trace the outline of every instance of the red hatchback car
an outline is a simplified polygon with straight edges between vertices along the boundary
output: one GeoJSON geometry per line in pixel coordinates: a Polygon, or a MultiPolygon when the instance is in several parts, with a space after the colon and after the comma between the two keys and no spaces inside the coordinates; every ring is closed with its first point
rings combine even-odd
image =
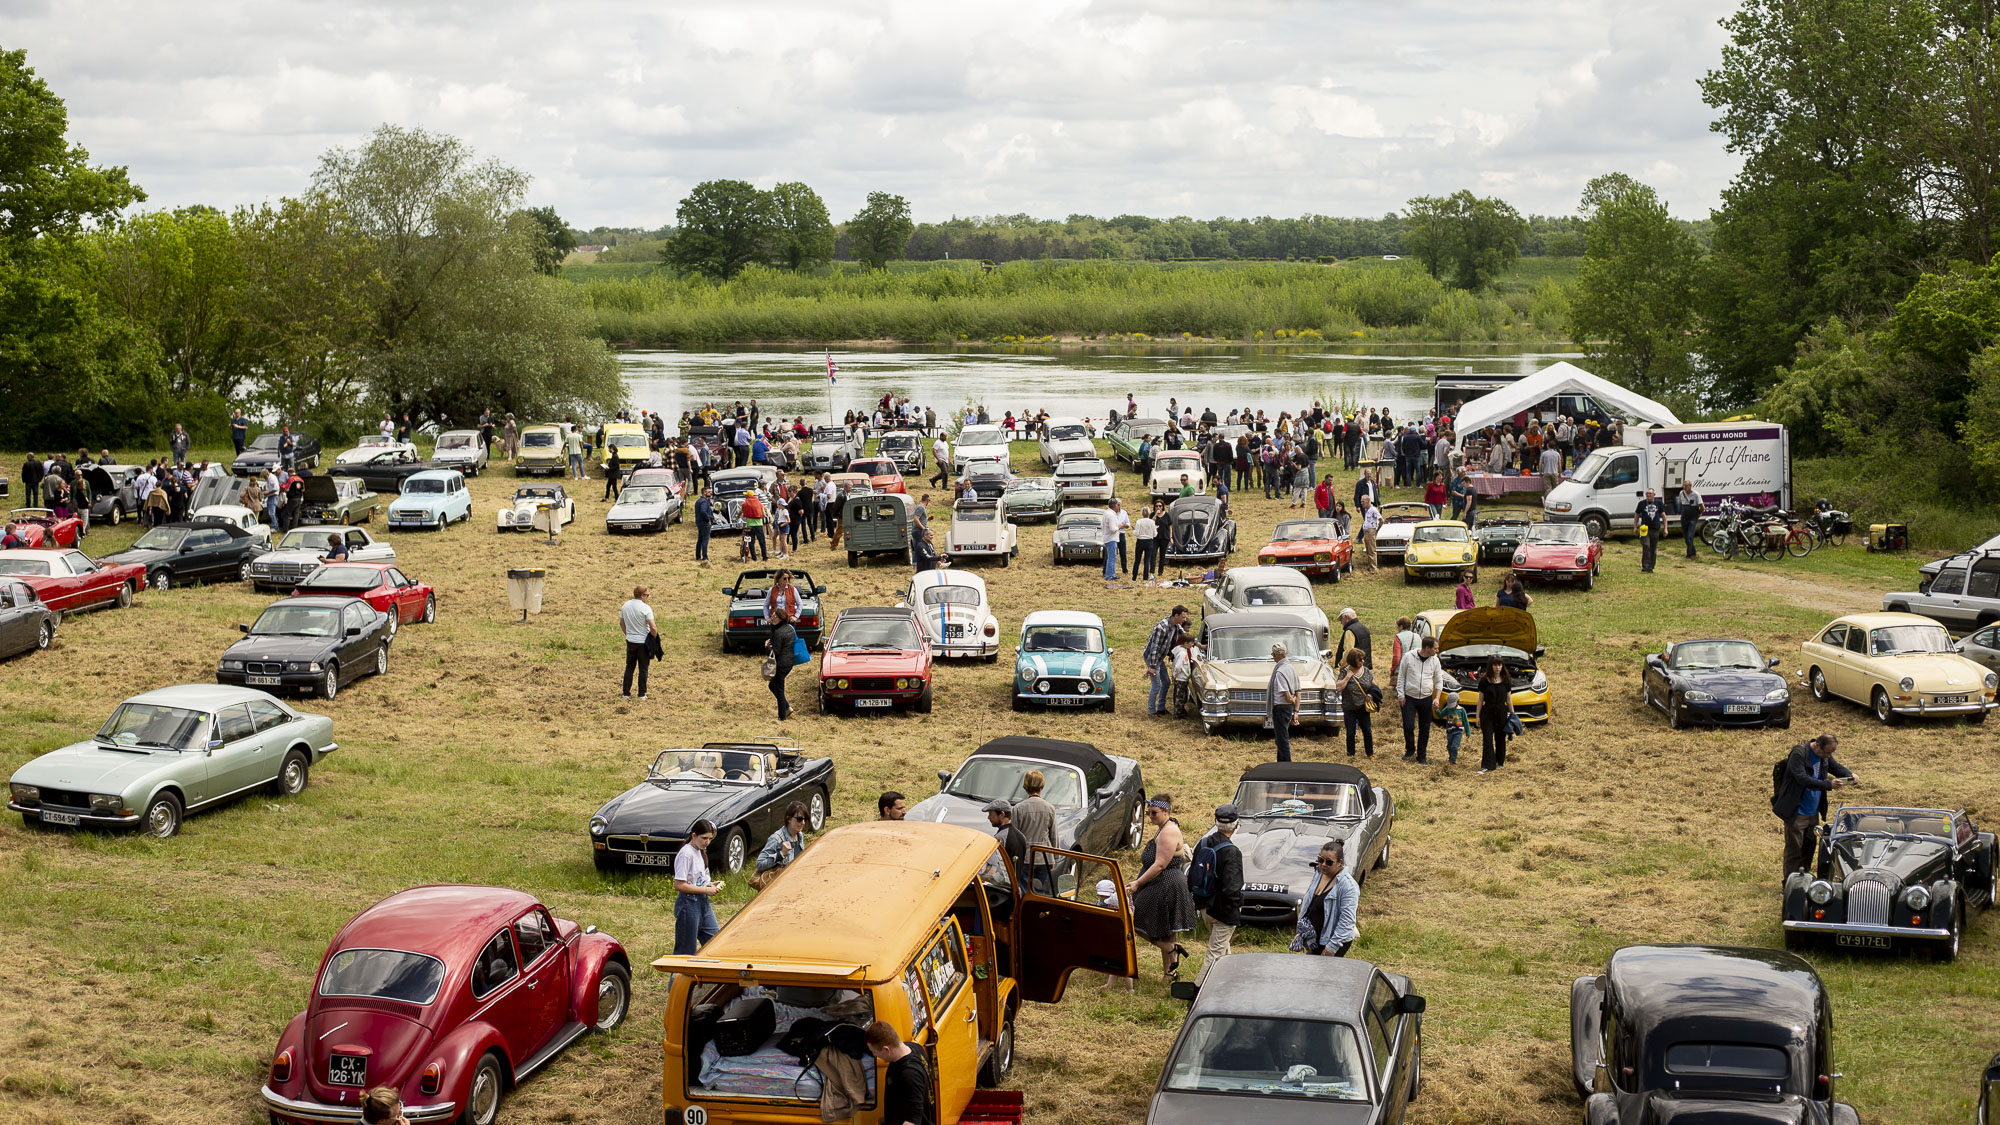
{"type": "Polygon", "coordinates": [[[873,456],[849,461],[847,472],[867,475],[876,491],[881,492],[907,494],[907,489],[902,472],[894,460],[884,457],[873,456]]]}
{"type": "Polygon", "coordinates": [[[610,937],[550,914],[532,895],[488,886],[427,886],[395,894],[353,917],[334,938],[322,960],[308,1008],[285,1027],[261,1095],[274,1123],[359,1122],[364,1092],[380,1085],[399,1091],[408,1122],[462,1121],[472,1125],[493,1125],[504,1093],[588,1031],[608,1032],[622,1022],[630,1006],[630,966],[624,948],[610,937]]]}
{"type": "Polygon", "coordinates": [[[7,520],[8,528],[24,547],[35,548],[73,547],[82,533],[83,523],[81,518],[74,516],[58,518],[52,509],[36,508],[23,508],[10,511],[7,520]]]}
{"type": "Polygon", "coordinates": [[[393,562],[342,562],[323,564],[303,578],[290,592],[294,595],[335,595],[362,598],[378,611],[390,616],[396,625],[435,622],[437,598],[432,587],[409,578],[393,562]]]}
{"type": "Polygon", "coordinates": [[[1280,565],[1294,568],[1309,576],[1330,576],[1336,584],[1344,572],[1351,573],[1353,568],[1353,544],[1351,538],[1341,535],[1334,520],[1314,517],[1281,521],[1276,526],[1271,542],[1258,552],[1259,565],[1280,565]]]}
{"type": "Polygon", "coordinates": [[[0,549],[0,574],[19,579],[34,589],[39,599],[52,611],[63,613],[105,605],[130,606],[133,597],[147,582],[145,567],[140,563],[103,564],[74,549],[0,549]]]}
{"type": "Polygon", "coordinates": [[[1603,546],[1601,540],[1592,538],[1583,525],[1534,522],[1527,530],[1511,561],[1513,572],[1525,581],[1574,583],[1584,590],[1590,590],[1599,571],[1603,546]]]}
{"type": "Polygon", "coordinates": [[[905,707],[924,714],[932,710],[933,652],[924,632],[909,608],[857,607],[841,611],[824,638],[819,680],[818,705],[821,714],[829,714],[838,709],[863,710],[905,707]]]}

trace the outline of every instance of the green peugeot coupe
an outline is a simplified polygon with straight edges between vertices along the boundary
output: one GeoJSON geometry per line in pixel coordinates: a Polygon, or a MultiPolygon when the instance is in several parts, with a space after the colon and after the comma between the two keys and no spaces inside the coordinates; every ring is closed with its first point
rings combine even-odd
{"type": "Polygon", "coordinates": [[[225,685],[182,685],[144,693],[120,703],[94,737],[34,758],[11,776],[9,808],[21,813],[27,826],[135,829],[160,838],[175,836],[186,814],[212,807],[260,787],[282,797],[296,795],[306,787],[311,769],[336,748],[329,717],[297,711],[261,690],[225,685]]]}

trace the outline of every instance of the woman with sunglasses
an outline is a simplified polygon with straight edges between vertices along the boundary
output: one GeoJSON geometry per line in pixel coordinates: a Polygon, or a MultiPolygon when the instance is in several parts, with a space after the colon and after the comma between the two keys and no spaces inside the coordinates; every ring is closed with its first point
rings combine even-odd
{"type": "Polygon", "coordinates": [[[781,870],[801,854],[805,846],[804,834],[808,823],[807,807],[801,802],[793,801],[786,808],[784,822],[766,841],[756,860],[754,873],[748,882],[754,890],[761,890],[778,876],[781,870]]]}
{"type": "Polygon", "coordinates": [[[1160,950],[1165,981],[1178,980],[1179,961],[1188,954],[1177,938],[1177,934],[1195,929],[1195,906],[1186,879],[1182,829],[1172,815],[1172,798],[1164,793],[1155,795],[1147,801],[1146,818],[1158,830],[1139,855],[1142,872],[1125,887],[1132,905],[1134,930],[1160,950]]]}
{"type": "Polygon", "coordinates": [[[1337,957],[1344,956],[1358,936],[1358,885],[1346,871],[1344,840],[1332,840],[1324,845],[1312,866],[1315,873],[1314,882],[1300,913],[1296,934],[1290,946],[1291,951],[1337,957]]]}

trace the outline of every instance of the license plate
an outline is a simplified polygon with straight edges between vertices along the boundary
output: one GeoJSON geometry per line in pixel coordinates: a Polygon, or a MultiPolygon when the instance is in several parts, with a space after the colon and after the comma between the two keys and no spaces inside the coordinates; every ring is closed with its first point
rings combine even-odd
{"type": "Polygon", "coordinates": [[[854,706],[858,708],[886,708],[892,706],[894,700],[886,698],[862,698],[854,700],[854,706]]]}
{"type": "Polygon", "coordinates": [[[1857,934],[1836,934],[1835,941],[1836,946],[1875,949],[1891,949],[1891,938],[1881,935],[1857,934]]]}
{"type": "Polygon", "coordinates": [[[80,826],[80,814],[43,809],[40,814],[41,823],[47,824],[80,826]]]}
{"type": "Polygon", "coordinates": [[[966,632],[966,626],[959,624],[947,624],[944,628],[944,635],[948,638],[960,638],[964,636],[966,632]]]}
{"type": "Polygon", "coordinates": [[[1759,705],[1751,704],[1728,704],[1723,708],[1726,714],[1755,714],[1760,713],[1761,709],[1759,705]]]}
{"type": "Polygon", "coordinates": [[[246,677],[248,684],[258,686],[277,686],[281,684],[281,676],[251,675],[246,677]]]}
{"type": "Polygon", "coordinates": [[[625,865],[642,866],[671,867],[674,861],[674,856],[670,854],[640,853],[629,853],[624,853],[624,861],[625,865]]]}
{"type": "Polygon", "coordinates": [[[1968,701],[1968,695],[1964,694],[1938,695],[1932,697],[1932,704],[1937,705],[1950,705],[1963,704],[1968,701]]]}
{"type": "Polygon", "coordinates": [[[360,1088],[366,1085],[367,1056],[340,1054],[336,1053],[330,1056],[328,1072],[328,1085],[360,1088]]]}
{"type": "Polygon", "coordinates": [[[1049,698],[1044,701],[1050,706],[1080,706],[1087,701],[1076,698],[1049,698]]]}
{"type": "Polygon", "coordinates": [[[1247,892],[1282,893],[1288,892],[1288,884],[1281,884],[1258,882],[1245,883],[1243,889],[1247,892]]]}

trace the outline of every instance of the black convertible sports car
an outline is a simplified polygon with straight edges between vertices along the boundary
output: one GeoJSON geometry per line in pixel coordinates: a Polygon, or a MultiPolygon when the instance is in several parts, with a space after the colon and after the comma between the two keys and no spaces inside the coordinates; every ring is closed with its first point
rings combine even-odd
{"type": "Polygon", "coordinates": [[[1699,722],[1722,726],[1771,726],[1785,730],[1791,723],[1789,687],[1782,676],[1770,670],[1779,664],[1778,658],[1765,659],[1752,642],[1734,639],[1703,639],[1669,643],[1662,652],[1646,654],[1642,671],[1642,693],[1647,706],[1661,709],[1674,730],[1699,722]]]}
{"type": "Polygon", "coordinates": [[[1237,524],[1229,515],[1227,504],[1217,497],[1197,494],[1178,498],[1169,505],[1167,515],[1168,520],[1166,558],[1170,562],[1217,561],[1234,551],[1237,524]]]}
{"type": "Polygon", "coordinates": [[[392,619],[360,598],[333,596],[300,596],[281,599],[264,610],[255,623],[238,626],[247,635],[224,652],[217,670],[217,683],[314,693],[331,700],[341,688],[362,676],[387,672],[389,647],[394,634],[392,619]]]}
{"type": "Polygon", "coordinates": [[[1106,856],[1118,848],[1137,848],[1142,831],[1145,790],[1141,767],[1133,759],[1106,755],[1086,743],[1034,737],[1011,736],[995,739],[975,749],[955,772],[939,770],[940,792],[912,806],[906,814],[906,820],[950,823],[992,832],[983,807],[995,798],[1017,803],[1027,795],[1020,782],[1029,770],[1040,770],[1045,778],[1044,799],[1056,807],[1058,848],[1106,856]]]}
{"type": "MultiPolygon", "coordinates": [[[[779,569],[773,568],[742,570],[734,584],[720,588],[730,599],[726,615],[722,646],[725,653],[735,650],[762,651],[769,638],[770,628],[765,618],[765,602],[779,569]]],[[[795,587],[800,595],[799,618],[795,625],[797,633],[810,649],[819,646],[823,631],[820,596],[826,592],[826,586],[815,584],[806,570],[791,570],[795,587]]]]}
{"type": "MultiPolygon", "coordinates": [[[[275,431],[261,434],[251,440],[244,452],[236,457],[230,466],[232,475],[243,477],[262,473],[268,469],[280,467],[282,435],[275,431]]],[[[322,451],[320,440],[309,434],[293,432],[292,436],[294,445],[292,455],[293,466],[300,468],[317,467],[322,451]]]]}
{"type": "Polygon", "coordinates": [[[269,549],[267,544],[237,525],[222,521],[199,520],[159,525],[143,533],[130,547],[101,561],[111,564],[139,563],[145,566],[150,588],[161,590],[198,581],[233,582],[247,580],[250,563],[269,549]]]}
{"type": "Polygon", "coordinates": [[[1887,950],[1896,944],[1927,945],[1938,960],[1950,961],[1957,956],[1968,914],[1993,908],[1996,890],[1996,834],[1979,831],[1964,811],[1877,807],[1841,807],[1821,835],[1814,872],[1793,872],[1784,883],[1783,924],[1787,947],[1803,947],[1818,935],[1832,935],[1836,946],[1887,950]]]}
{"type": "Polygon", "coordinates": [[[391,448],[364,462],[333,466],[327,473],[331,476],[359,479],[371,490],[400,492],[402,483],[412,475],[431,470],[456,468],[454,465],[420,459],[408,450],[391,448]]]}
{"type": "Polygon", "coordinates": [[[1316,874],[1312,866],[1322,845],[1333,839],[1345,840],[1348,868],[1359,883],[1371,868],[1386,867],[1396,807],[1386,788],[1374,786],[1361,770],[1345,763],[1273,762],[1252,767],[1241,776],[1233,800],[1242,818],[1231,842],[1242,850],[1244,887],[1242,919],[1245,924],[1292,924],[1316,874]]]}
{"type": "Polygon", "coordinates": [[[2000,1054],[1996,1054],[1989,1063],[1982,1076],[1975,1120],[1975,1125],[2000,1125],[2000,1054]]]}
{"type": "Polygon", "coordinates": [[[594,862],[600,870],[656,868],[671,872],[676,852],[685,844],[690,826],[698,819],[707,819],[718,828],[708,856],[712,872],[733,874],[749,866],[769,835],[781,826],[785,809],[794,799],[807,807],[809,833],[823,828],[837,776],[831,757],[806,758],[794,739],[773,739],[749,742],[709,743],[698,749],[669,749],[658,752],[640,783],[604,804],[590,819],[588,827],[594,862]]]}
{"type": "Polygon", "coordinates": [[[1519,506],[1482,506],[1477,509],[1471,534],[1475,544],[1478,562],[1505,566],[1510,563],[1515,552],[1525,540],[1529,527],[1541,519],[1540,512],[1519,506]]]}

